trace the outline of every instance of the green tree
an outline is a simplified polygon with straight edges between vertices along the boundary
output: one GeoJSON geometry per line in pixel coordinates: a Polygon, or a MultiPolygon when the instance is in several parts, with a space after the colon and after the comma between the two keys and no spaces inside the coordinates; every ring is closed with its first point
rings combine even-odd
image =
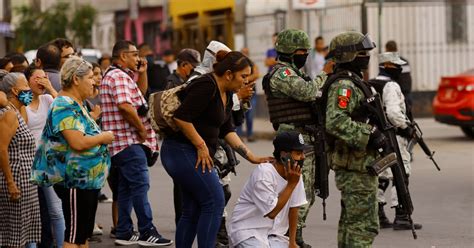
{"type": "Polygon", "coordinates": [[[71,16],[69,3],[60,1],[44,12],[42,12],[29,6],[22,6],[14,9],[19,16],[19,21],[15,31],[16,35],[14,44],[18,51],[25,51],[37,48],[43,44],[56,38],[65,37],[68,30],[73,34],[73,42],[83,47],[87,47],[91,45],[92,28],[97,12],[91,5],[82,5],[73,13],[70,22],[67,16],[71,16]]]}
{"type": "Polygon", "coordinates": [[[24,51],[29,50],[34,47],[38,47],[38,44],[41,44],[43,38],[37,35],[40,31],[40,26],[41,13],[36,11],[32,8],[27,6],[23,6],[16,9],[15,10],[20,17],[20,21],[17,26],[15,32],[15,37],[14,44],[18,51],[24,51]]]}
{"type": "Polygon", "coordinates": [[[68,13],[70,12],[70,8],[69,3],[63,2],[59,2],[46,11],[42,13],[42,17],[40,33],[44,41],[42,44],[54,39],[62,37],[66,37],[66,31],[69,24],[68,17],[68,13]]]}
{"type": "Polygon", "coordinates": [[[92,27],[96,17],[97,12],[93,6],[87,5],[81,5],[75,12],[71,21],[70,26],[71,31],[72,31],[75,43],[80,45],[82,47],[90,47],[91,43],[92,33],[92,27]]]}
{"type": "Polygon", "coordinates": [[[16,35],[14,43],[17,51],[25,51],[33,49],[36,49],[43,44],[53,39],[60,37],[66,37],[66,30],[69,23],[67,16],[69,4],[65,2],[59,2],[43,13],[29,6],[22,6],[15,9],[15,10],[20,17],[19,22],[15,31],[16,35]]]}

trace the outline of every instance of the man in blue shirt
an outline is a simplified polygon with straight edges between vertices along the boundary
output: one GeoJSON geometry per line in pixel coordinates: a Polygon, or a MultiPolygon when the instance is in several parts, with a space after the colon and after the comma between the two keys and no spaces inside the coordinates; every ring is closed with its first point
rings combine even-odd
{"type": "Polygon", "coordinates": [[[274,33],[272,36],[272,38],[273,48],[267,50],[266,54],[265,65],[266,66],[268,67],[268,72],[270,72],[275,64],[276,64],[277,50],[276,52],[275,46],[276,40],[278,33],[274,33]]]}

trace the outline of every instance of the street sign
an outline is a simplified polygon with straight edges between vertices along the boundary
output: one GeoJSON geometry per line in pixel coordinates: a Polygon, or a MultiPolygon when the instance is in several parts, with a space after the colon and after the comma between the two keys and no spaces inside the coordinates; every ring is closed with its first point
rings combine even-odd
{"type": "Polygon", "coordinates": [[[306,10],[317,9],[321,9],[325,7],[325,0],[292,0],[292,6],[294,10],[306,10]]]}

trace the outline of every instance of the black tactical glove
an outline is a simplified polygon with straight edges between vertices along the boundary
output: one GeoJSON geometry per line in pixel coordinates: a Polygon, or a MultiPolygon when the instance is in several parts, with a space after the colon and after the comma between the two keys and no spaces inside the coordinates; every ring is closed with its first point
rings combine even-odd
{"type": "Polygon", "coordinates": [[[387,147],[386,146],[387,142],[387,139],[385,135],[374,125],[372,129],[371,128],[371,133],[369,139],[368,146],[377,150],[381,148],[387,147]]]}
{"type": "Polygon", "coordinates": [[[405,138],[410,139],[414,136],[415,132],[415,129],[410,126],[408,126],[404,129],[399,129],[397,130],[397,134],[405,138]]]}

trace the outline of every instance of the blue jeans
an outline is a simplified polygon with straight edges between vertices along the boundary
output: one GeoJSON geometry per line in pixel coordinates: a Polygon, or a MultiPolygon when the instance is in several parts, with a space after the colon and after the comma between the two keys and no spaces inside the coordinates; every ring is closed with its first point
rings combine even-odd
{"type": "Polygon", "coordinates": [[[117,238],[128,238],[133,232],[133,223],[131,217],[132,206],[136,214],[138,222],[138,229],[141,234],[145,233],[154,227],[152,221],[152,212],[147,193],[150,187],[149,184],[149,175],[146,155],[141,145],[131,145],[112,157],[112,162],[113,166],[117,166],[119,172],[118,199],[118,223],[116,229],[116,234],[117,238]]]}
{"type": "MultiPolygon", "coordinates": [[[[250,103],[251,103],[252,108],[248,110],[245,114],[245,122],[243,125],[245,124],[246,126],[246,137],[251,137],[253,134],[253,120],[255,115],[255,111],[257,102],[257,98],[255,94],[254,94],[251,99],[250,103]]],[[[243,135],[242,126],[238,126],[237,128],[237,132],[239,136],[242,136],[243,135]]]]}
{"type": "Polygon", "coordinates": [[[52,187],[41,187],[45,197],[49,215],[50,220],[56,242],[57,248],[61,248],[63,247],[65,227],[65,220],[63,215],[62,204],[61,200],[59,198],[52,187]]]}
{"type": "Polygon", "coordinates": [[[197,159],[197,153],[195,147],[190,144],[170,138],[165,138],[162,145],[161,161],[166,171],[182,189],[183,205],[182,215],[178,223],[175,240],[177,248],[190,248],[197,234],[198,247],[208,248],[215,247],[216,238],[221,220],[225,203],[223,189],[221,185],[216,171],[202,173],[201,166],[196,171],[195,166],[197,159]]]}

